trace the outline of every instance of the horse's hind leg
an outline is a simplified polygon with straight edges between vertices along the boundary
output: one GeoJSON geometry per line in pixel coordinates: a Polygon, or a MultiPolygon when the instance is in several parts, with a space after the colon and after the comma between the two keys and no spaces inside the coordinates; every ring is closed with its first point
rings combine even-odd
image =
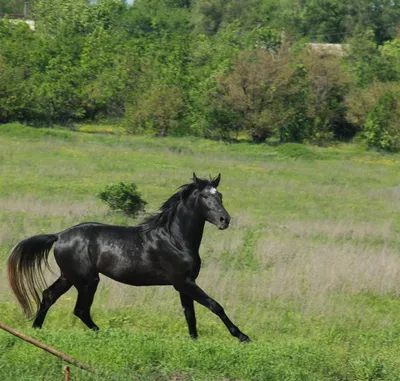
{"type": "Polygon", "coordinates": [[[94,323],[90,315],[90,309],[93,302],[95,293],[99,282],[99,278],[97,274],[96,276],[88,280],[74,284],[78,291],[78,297],[74,311],[74,314],[81,319],[84,324],[85,324],[91,329],[95,331],[99,330],[98,326],[94,323]]]}
{"type": "Polygon", "coordinates": [[[72,285],[62,274],[54,283],[43,292],[43,297],[37,314],[33,324],[33,328],[41,328],[47,313],[50,307],[56,302],[59,297],[65,293],[71,288],[72,285]]]}

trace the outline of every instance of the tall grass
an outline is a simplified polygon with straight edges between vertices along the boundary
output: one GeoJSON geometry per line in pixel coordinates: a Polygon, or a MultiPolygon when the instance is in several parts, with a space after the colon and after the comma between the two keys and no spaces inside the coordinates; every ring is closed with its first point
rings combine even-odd
{"type": "MultiPolygon", "coordinates": [[[[0,126],[0,319],[107,371],[109,379],[209,380],[326,379],[337,380],[398,379],[400,365],[397,354],[400,349],[400,303],[397,298],[400,290],[400,240],[399,188],[400,156],[385,156],[350,145],[321,149],[291,145],[276,147],[265,145],[233,144],[188,138],[149,139],[145,137],[105,136],[54,130],[29,129],[16,125],[0,126]],[[52,308],[41,332],[33,332],[19,310],[7,284],[3,267],[10,250],[18,241],[35,234],[56,232],[83,221],[97,221],[116,224],[134,224],[139,222],[109,211],[95,195],[107,185],[122,181],[136,183],[148,205],[149,211],[153,211],[182,184],[188,181],[193,171],[200,177],[222,173],[221,190],[226,208],[232,216],[231,228],[222,232],[207,224],[201,251],[203,267],[198,280],[200,286],[223,305],[229,317],[255,341],[245,348],[236,343],[216,316],[201,306],[197,306],[200,343],[190,343],[178,296],[172,287],[129,287],[102,277],[93,308],[93,317],[103,331],[94,337],[72,313],[77,291],[71,290],[52,308]]],[[[0,379],[60,379],[61,364],[0,332],[0,379]]],[[[88,375],[76,371],[80,379],[91,379],[88,375]]],[[[48,273],[49,283],[56,276],[48,273]]],[[[57,269],[53,259],[52,263],[55,274],[57,269]]]]}

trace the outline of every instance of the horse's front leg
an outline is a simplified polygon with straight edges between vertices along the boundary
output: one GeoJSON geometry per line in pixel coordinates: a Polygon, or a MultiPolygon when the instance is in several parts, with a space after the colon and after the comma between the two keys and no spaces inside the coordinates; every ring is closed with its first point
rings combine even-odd
{"type": "Polygon", "coordinates": [[[184,312],[188,327],[190,336],[194,339],[197,339],[198,336],[197,331],[196,325],[196,321],[193,298],[188,295],[184,293],[180,292],[180,297],[182,306],[184,310],[184,312]]]}
{"type": "Polygon", "coordinates": [[[217,302],[209,296],[190,278],[187,278],[182,281],[174,283],[174,288],[182,294],[182,293],[187,295],[210,310],[220,318],[226,326],[231,334],[236,337],[242,342],[250,342],[249,337],[239,330],[239,328],[233,324],[226,314],[222,306],[217,302]]]}

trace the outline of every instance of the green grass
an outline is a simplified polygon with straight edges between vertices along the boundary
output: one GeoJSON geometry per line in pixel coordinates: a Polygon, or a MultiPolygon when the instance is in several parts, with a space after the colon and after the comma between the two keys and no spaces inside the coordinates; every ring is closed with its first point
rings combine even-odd
{"type": "MultiPolygon", "coordinates": [[[[321,148],[291,144],[279,145],[237,143],[231,144],[195,138],[166,138],[132,137],[92,128],[96,134],[53,129],[33,129],[14,124],[0,127],[0,320],[98,369],[103,374],[96,377],[71,366],[73,380],[342,380],[400,380],[400,375],[400,280],[400,188],[399,184],[400,156],[365,151],[362,147],[352,144],[321,148]],[[224,196],[224,204],[232,216],[231,228],[222,232],[207,224],[201,251],[203,267],[197,283],[223,305],[228,315],[254,342],[243,346],[233,339],[218,318],[201,306],[197,306],[199,341],[195,343],[189,339],[178,295],[171,287],[128,287],[103,278],[93,306],[93,318],[102,330],[98,334],[90,333],[72,313],[77,292],[71,290],[52,308],[41,331],[32,331],[8,288],[4,266],[10,250],[18,241],[35,234],[55,232],[82,221],[130,224],[139,222],[109,211],[96,195],[108,185],[120,182],[134,182],[148,204],[148,211],[153,211],[181,185],[189,180],[194,170],[199,177],[222,174],[220,189],[224,196]]],[[[62,361],[4,332],[0,332],[0,380],[63,380],[62,361]]]]}

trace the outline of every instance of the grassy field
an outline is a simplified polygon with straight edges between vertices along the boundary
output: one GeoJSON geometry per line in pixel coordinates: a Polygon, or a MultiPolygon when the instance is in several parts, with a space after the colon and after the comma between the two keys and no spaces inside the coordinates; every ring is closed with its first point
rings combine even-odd
{"type": "MultiPolygon", "coordinates": [[[[18,125],[0,125],[0,320],[98,369],[103,375],[93,376],[75,368],[71,368],[73,380],[292,380],[400,380],[400,237],[400,156],[368,152],[355,144],[322,149],[290,144],[279,146],[223,143],[192,138],[152,138],[25,128],[18,125]],[[56,232],[83,221],[95,221],[119,224],[134,224],[139,222],[109,211],[96,196],[107,185],[122,181],[136,183],[151,213],[182,184],[188,182],[194,170],[199,177],[222,174],[220,189],[224,196],[224,203],[232,218],[231,228],[223,232],[207,225],[201,249],[203,268],[197,283],[223,305],[228,315],[254,342],[244,346],[231,336],[217,317],[197,304],[199,340],[195,343],[190,340],[177,293],[170,287],[128,287],[103,278],[93,306],[93,318],[102,330],[97,334],[89,332],[73,314],[76,292],[72,289],[52,308],[41,331],[33,331],[11,294],[4,269],[9,250],[19,241],[31,235],[56,232]]],[[[0,332],[0,380],[63,380],[63,362],[4,332],[0,332]]]]}

